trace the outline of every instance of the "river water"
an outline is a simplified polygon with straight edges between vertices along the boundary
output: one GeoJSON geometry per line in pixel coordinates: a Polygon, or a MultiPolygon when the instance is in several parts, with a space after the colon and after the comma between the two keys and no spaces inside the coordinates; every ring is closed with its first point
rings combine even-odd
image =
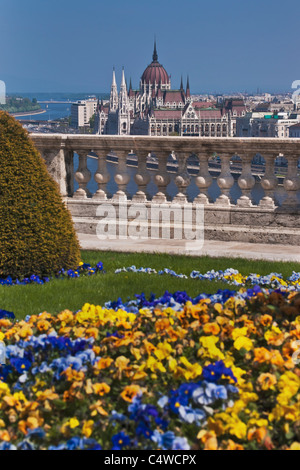
{"type": "Polygon", "coordinates": [[[109,98],[107,94],[83,93],[72,93],[74,94],[66,93],[22,93],[21,95],[30,99],[36,98],[38,102],[43,101],[49,101],[53,100],[56,103],[40,103],[41,108],[46,112],[39,114],[26,115],[16,118],[19,120],[37,120],[44,121],[60,119],[66,117],[70,116],[71,112],[71,106],[72,102],[83,99],[86,99],[92,96],[95,96],[101,100],[101,98],[105,99],[109,98]],[[62,103],[58,103],[59,100],[62,103]],[[66,101],[70,101],[67,104],[66,101]]]}

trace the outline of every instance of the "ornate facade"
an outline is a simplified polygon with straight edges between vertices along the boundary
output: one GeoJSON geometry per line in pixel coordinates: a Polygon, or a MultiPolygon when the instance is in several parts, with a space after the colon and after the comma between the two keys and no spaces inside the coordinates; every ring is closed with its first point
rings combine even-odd
{"type": "Polygon", "coordinates": [[[225,101],[221,107],[216,102],[192,101],[188,76],[186,85],[184,89],[182,78],[179,89],[171,89],[171,82],[170,77],[165,69],[158,61],[156,43],[154,43],[154,49],[151,63],[145,69],[141,77],[138,91],[134,90],[130,81],[128,89],[123,68],[120,90],[118,94],[115,73],[114,69],[109,102],[98,102],[95,123],[95,134],[139,135],[164,136],[170,135],[224,137],[235,135],[235,128],[236,118],[245,115],[246,109],[243,100],[236,99],[225,101]]]}

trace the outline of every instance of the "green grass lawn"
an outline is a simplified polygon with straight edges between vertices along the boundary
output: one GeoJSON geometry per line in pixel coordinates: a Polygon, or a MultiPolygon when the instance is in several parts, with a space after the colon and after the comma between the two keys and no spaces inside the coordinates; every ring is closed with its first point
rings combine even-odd
{"type": "Polygon", "coordinates": [[[43,285],[9,286],[0,286],[0,308],[14,312],[17,318],[23,318],[27,315],[37,314],[45,310],[53,314],[58,313],[64,309],[75,311],[81,308],[86,302],[100,305],[109,300],[116,300],[120,297],[125,300],[143,292],[148,296],[153,293],[158,296],[163,294],[166,290],[172,293],[179,290],[186,291],[191,297],[203,292],[210,294],[224,288],[237,289],[222,282],[201,281],[190,279],[184,280],[166,276],[162,276],[139,273],[125,273],[115,274],[115,269],[134,265],[138,267],[150,267],[159,270],[165,268],[172,269],[177,272],[189,275],[192,270],[198,270],[203,273],[209,270],[224,270],[229,267],[239,270],[242,274],[257,273],[263,275],[272,272],[282,273],[284,277],[288,277],[294,271],[300,271],[300,263],[256,261],[241,259],[179,256],[164,254],[153,254],[82,251],[82,261],[89,263],[94,267],[100,260],[103,264],[106,274],[74,279],[54,280],[43,285]]]}

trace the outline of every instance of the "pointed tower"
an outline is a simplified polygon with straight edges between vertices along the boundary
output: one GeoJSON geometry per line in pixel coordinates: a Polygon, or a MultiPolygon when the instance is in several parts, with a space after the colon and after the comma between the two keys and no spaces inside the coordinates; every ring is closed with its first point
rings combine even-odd
{"type": "Polygon", "coordinates": [[[180,91],[183,91],[184,90],[183,85],[183,80],[181,75],[180,91]]]}
{"type": "Polygon", "coordinates": [[[113,68],[113,73],[111,89],[110,96],[110,111],[112,111],[116,112],[118,108],[118,93],[116,81],[115,72],[115,68],[113,68]]]}
{"type": "Polygon", "coordinates": [[[186,99],[189,103],[191,101],[190,90],[189,80],[189,76],[187,76],[186,94],[186,99]]]}
{"type": "Polygon", "coordinates": [[[125,76],[124,67],[122,69],[122,76],[119,97],[118,121],[118,134],[130,134],[130,106],[125,76]]]}
{"type": "Polygon", "coordinates": [[[153,62],[158,62],[158,57],[156,45],[156,38],[154,41],[154,49],[152,58],[153,62]]]}

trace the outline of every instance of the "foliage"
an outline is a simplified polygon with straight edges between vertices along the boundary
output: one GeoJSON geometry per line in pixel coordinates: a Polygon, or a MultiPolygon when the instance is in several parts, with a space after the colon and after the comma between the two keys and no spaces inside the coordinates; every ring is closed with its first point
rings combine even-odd
{"type": "Polygon", "coordinates": [[[32,102],[29,98],[24,98],[16,96],[7,96],[6,99],[6,104],[4,105],[0,105],[0,110],[6,111],[10,113],[27,112],[36,111],[41,109],[40,105],[37,102],[36,98],[33,98],[32,102]]]}
{"type": "Polygon", "coordinates": [[[71,216],[61,198],[58,186],[48,173],[46,165],[35,148],[27,133],[15,119],[4,112],[0,111],[0,266],[0,277],[10,276],[14,278],[35,275],[48,275],[52,273],[56,274],[62,269],[76,268],[80,260],[79,244],[75,232],[71,216]]]}

